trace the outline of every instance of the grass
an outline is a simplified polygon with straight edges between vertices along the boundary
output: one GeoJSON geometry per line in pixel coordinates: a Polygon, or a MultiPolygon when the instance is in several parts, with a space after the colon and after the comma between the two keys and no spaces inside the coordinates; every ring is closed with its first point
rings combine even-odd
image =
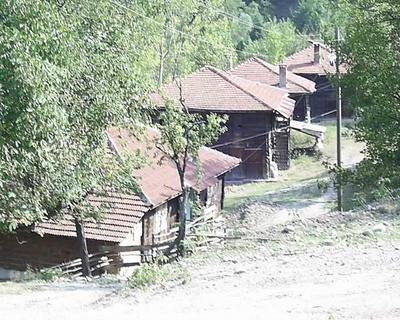
{"type": "MultiPolygon", "coordinates": [[[[292,201],[305,197],[316,197],[318,194],[313,187],[319,179],[325,179],[329,178],[328,169],[323,165],[323,161],[334,162],[336,158],[336,123],[333,121],[326,121],[318,124],[326,126],[326,138],[324,142],[324,147],[321,151],[321,159],[314,156],[301,155],[296,158],[291,160],[291,165],[289,170],[279,172],[280,176],[277,182],[256,182],[239,185],[234,185],[227,188],[225,203],[225,209],[229,211],[233,210],[239,204],[248,199],[264,196],[273,192],[299,184],[304,185],[303,191],[294,195],[291,194],[292,199],[282,198],[281,203],[287,200],[292,201]]],[[[345,150],[352,150],[356,145],[359,149],[359,144],[355,142],[351,135],[351,121],[346,121],[342,131],[343,135],[342,142],[342,148],[345,150]]],[[[292,132],[291,146],[305,148],[312,147],[314,140],[308,136],[297,132],[292,132]]],[[[272,199],[275,196],[270,195],[272,199]]]]}
{"type": "Polygon", "coordinates": [[[23,281],[19,282],[11,281],[7,281],[3,282],[0,282],[0,295],[13,294],[17,295],[26,292],[34,291],[42,289],[46,284],[45,282],[41,281],[23,281]]]}
{"type": "Polygon", "coordinates": [[[174,262],[169,264],[159,264],[158,262],[141,264],[133,273],[128,280],[128,285],[132,288],[143,288],[154,285],[161,285],[168,282],[175,281],[190,281],[191,275],[187,267],[183,262],[179,261],[174,262]]]}

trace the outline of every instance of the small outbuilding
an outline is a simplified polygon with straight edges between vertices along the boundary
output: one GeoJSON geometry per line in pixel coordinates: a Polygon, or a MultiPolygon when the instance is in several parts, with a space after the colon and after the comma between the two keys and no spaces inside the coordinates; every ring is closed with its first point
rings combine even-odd
{"type": "MultiPolygon", "coordinates": [[[[178,199],[181,193],[178,173],[174,163],[168,159],[161,159],[161,154],[157,153],[153,138],[159,134],[156,129],[147,128],[147,140],[140,141],[125,130],[114,128],[109,131],[109,148],[115,153],[130,151],[135,154],[139,150],[148,160],[146,164],[132,173],[136,180],[140,190],[135,194],[127,194],[110,192],[106,195],[90,194],[87,199],[90,206],[96,207],[106,204],[101,222],[97,223],[89,218],[83,222],[89,254],[97,253],[102,246],[127,246],[152,244],[154,235],[167,232],[178,223],[178,199]]],[[[15,269],[19,271],[34,270],[54,266],[80,257],[74,220],[75,219],[66,212],[60,220],[50,220],[42,222],[28,228],[19,228],[15,234],[7,235],[0,235],[0,277],[11,277],[15,269]]],[[[239,165],[241,160],[203,146],[199,151],[200,166],[192,162],[188,163],[186,178],[187,184],[191,186],[192,193],[198,196],[202,204],[203,214],[216,215],[223,207],[225,174],[239,165]],[[198,177],[201,170],[201,178],[198,177]]],[[[142,261],[141,251],[134,252],[124,252],[96,262],[118,269],[122,262],[124,266],[135,265],[142,261]]]]}

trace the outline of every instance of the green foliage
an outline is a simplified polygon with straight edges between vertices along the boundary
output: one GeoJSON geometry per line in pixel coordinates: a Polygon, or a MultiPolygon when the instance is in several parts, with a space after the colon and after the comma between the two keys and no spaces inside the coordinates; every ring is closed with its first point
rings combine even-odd
{"type": "Polygon", "coordinates": [[[161,133],[161,139],[159,143],[160,147],[165,146],[163,153],[173,160],[182,163],[188,159],[184,158],[189,156],[198,162],[198,151],[200,147],[207,145],[216,140],[227,129],[224,125],[227,120],[227,116],[220,116],[216,114],[209,114],[204,117],[196,113],[189,113],[185,106],[177,107],[171,101],[167,102],[165,111],[160,114],[160,125],[157,126],[161,133]]]}
{"type": "Polygon", "coordinates": [[[344,182],[348,181],[354,184],[361,190],[370,190],[379,194],[388,189],[397,188],[400,184],[400,172],[398,164],[400,163],[400,133],[399,129],[400,117],[400,95],[400,75],[398,71],[400,67],[400,23],[397,18],[400,14],[400,10],[397,2],[393,0],[378,1],[374,0],[362,1],[352,0],[339,2],[341,7],[351,19],[346,20],[346,36],[340,47],[342,60],[348,67],[348,72],[342,76],[341,84],[344,89],[344,93],[359,119],[355,126],[355,137],[358,141],[362,141],[366,143],[365,158],[359,165],[355,173],[341,172],[336,172],[344,177],[344,182]]]}
{"type": "Polygon", "coordinates": [[[199,1],[187,0],[182,1],[174,0],[170,1],[166,4],[164,0],[158,0],[153,4],[157,9],[155,13],[153,9],[145,14],[154,21],[154,27],[156,30],[154,33],[154,48],[159,56],[159,69],[157,77],[160,84],[164,82],[169,82],[194,71],[200,67],[206,64],[214,65],[218,67],[225,67],[227,63],[227,59],[232,47],[232,43],[229,36],[229,25],[226,17],[219,14],[219,10],[223,8],[220,0],[199,1]]]}
{"type": "Polygon", "coordinates": [[[128,281],[129,286],[135,288],[139,287],[140,288],[150,285],[158,284],[163,282],[167,275],[166,269],[165,269],[160,265],[156,263],[144,263],[134,271],[128,281]]]}
{"type": "Polygon", "coordinates": [[[317,186],[318,190],[323,191],[321,192],[326,192],[329,188],[329,182],[325,180],[318,179],[317,182],[317,186]]]}
{"type": "Polygon", "coordinates": [[[55,268],[44,268],[40,270],[38,270],[32,269],[28,267],[28,270],[24,272],[23,276],[23,280],[26,281],[35,281],[39,280],[48,281],[52,281],[58,278],[60,278],[64,276],[64,275],[61,269],[55,268]]]}
{"type": "Polygon", "coordinates": [[[315,143],[315,138],[309,135],[300,132],[295,130],[291,130],[290,135],[290,145],[291,149],[303,148],[312,147],[315,143]]]}
{"type": "Polygon", "coordinates": [[[46,281],[50,281],[63,276],[62,270],[61,269],[47,268],[43,268],[45,269],[41,269],[38,274],[39,278],[40,279],[46,281]]]}
{"type": "Polygon", "coordinates": [[[187,281],[191,279],[191,275],[186,266],[179,262],[177,262],[167,265],[162,264],[158,261],[154,263],[144,263],[139,266],[128,279],[128,283],[131,288],[142,288],[147,287],[153,285],[161,284],[165,283],[169,281],[182,280],[187,281]]]}
{"type": "Polygon", "coordinates": [[[288,20],[278,21],[274,19],[266,23],[265,28],[269,31],[263,33],[262,37],[257,40],[247,43],[245,50],[252,53],[255,52],[263,58],[272,63],[277,63],[285,57],[295,52],[304,46],[306,42],[306,38],[298,35],[295,27],[292,21],[288,20]]]}
{"type": "MultiPolygon", "coordinates": [[[[157,143],[158,149],[162,152],[164,156],[174,161],[179,175],[181,189],[182,193],[179,203],[179,231],[178,236],[175,242],[180,245],[180,254],[184,255],[185,247],[182,241],[185,239],[186,227],[186,222],[190,191],[190,186],[188,186],[185,179],[187,166],[189,162],[195,163],[197,167],[201,166],[198,152],[201,147],[209,144],[217,139],[226,129],[225,124],[227,120],[227,116],[222,116],[215,114],[210,114],[205,116],[195,113],[190,113],[184,102],[184,97],[179,83],[180,100],[176,106],[172,100],[166,100],[166,107],[160,116],[160,123],[158,127],[162,135],[157,143]]],[[[198,172],[196,175],[202,174],[198,172]]]]}
{"type": "Polygon", "coordinates": [[[106,129],[128,121],[144,121],[145,113],[144,105],[133,99],[148,91],[145,73],[146,52],[150,44],[146,36],[147,21],[133,18],[129,11],[116,7],[108,1],[68,1],[61,4],[57,1],[21,0],[5,0],[0,7],[0,92],[0,221],[2,231],[15,229],[19,223],[28,225],[47,216],[53,216],[68,207],[77,211],[87,206],[80,200],[89,192],[102,192],[122,181],[130,188],[133,183],[130,177],[121,178],[126,171],[116,161],[105,156],[105,147],[107,142],[106,129]]]}
{"type": "Polygon", "coordinates": [[[331,5],[329,0],[300,0],[298,9],[295,13],[293,19],[298,29],[302,32],[315,35],[319,37],[326,27],[333,28],[333,9],[331,5]]]}

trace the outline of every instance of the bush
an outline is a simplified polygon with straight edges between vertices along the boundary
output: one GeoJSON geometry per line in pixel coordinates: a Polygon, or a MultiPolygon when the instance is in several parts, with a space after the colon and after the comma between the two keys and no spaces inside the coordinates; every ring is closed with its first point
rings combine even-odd
{"type": "Polygon", "coordinates": [[[43,268],[45,269],[41,269],[37,274],[36,272],[36,278],[40,280],[49,281],[51,281],[57,278],[59,278],[63,276],[63,273],[61,269],[55,268],[43,268]]]}
{"type": "Polygon", "coordinates": [[[182,262],[176,262],[171,264],[167,264],[163,265],[160,260],[154,263],[145,263],[140,265],[133,273],[128,279],[128,283],[131,288],[142,288],[153,285],[161,284],[165,283],[169,281],[180,280],[190,280],[191,276],[190,273],[186,267],[182,262]]]}
{"type": "Polygon", "coordinates": [[[129,286],[132,287],[137,287],[142,288],[151,285],[162,283],[167,276],[166,270],[162,266],[157,263],[144,263],[136,269],[128,280],[129,286]]]}

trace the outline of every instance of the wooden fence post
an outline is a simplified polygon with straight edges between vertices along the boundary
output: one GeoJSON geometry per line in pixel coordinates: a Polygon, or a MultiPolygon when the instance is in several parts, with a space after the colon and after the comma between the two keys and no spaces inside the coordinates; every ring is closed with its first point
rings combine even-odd
{"type": "Polygon", "coordinates": [[[85,236],[83,224],[81,219],[77,218],[75,218],[76,231],[80,253],[82,265],[82,272],[83,276],[88,277],[92,276],[91,275],[89,260],[89,256],[87,246],[86,238],[85,236]]]}

